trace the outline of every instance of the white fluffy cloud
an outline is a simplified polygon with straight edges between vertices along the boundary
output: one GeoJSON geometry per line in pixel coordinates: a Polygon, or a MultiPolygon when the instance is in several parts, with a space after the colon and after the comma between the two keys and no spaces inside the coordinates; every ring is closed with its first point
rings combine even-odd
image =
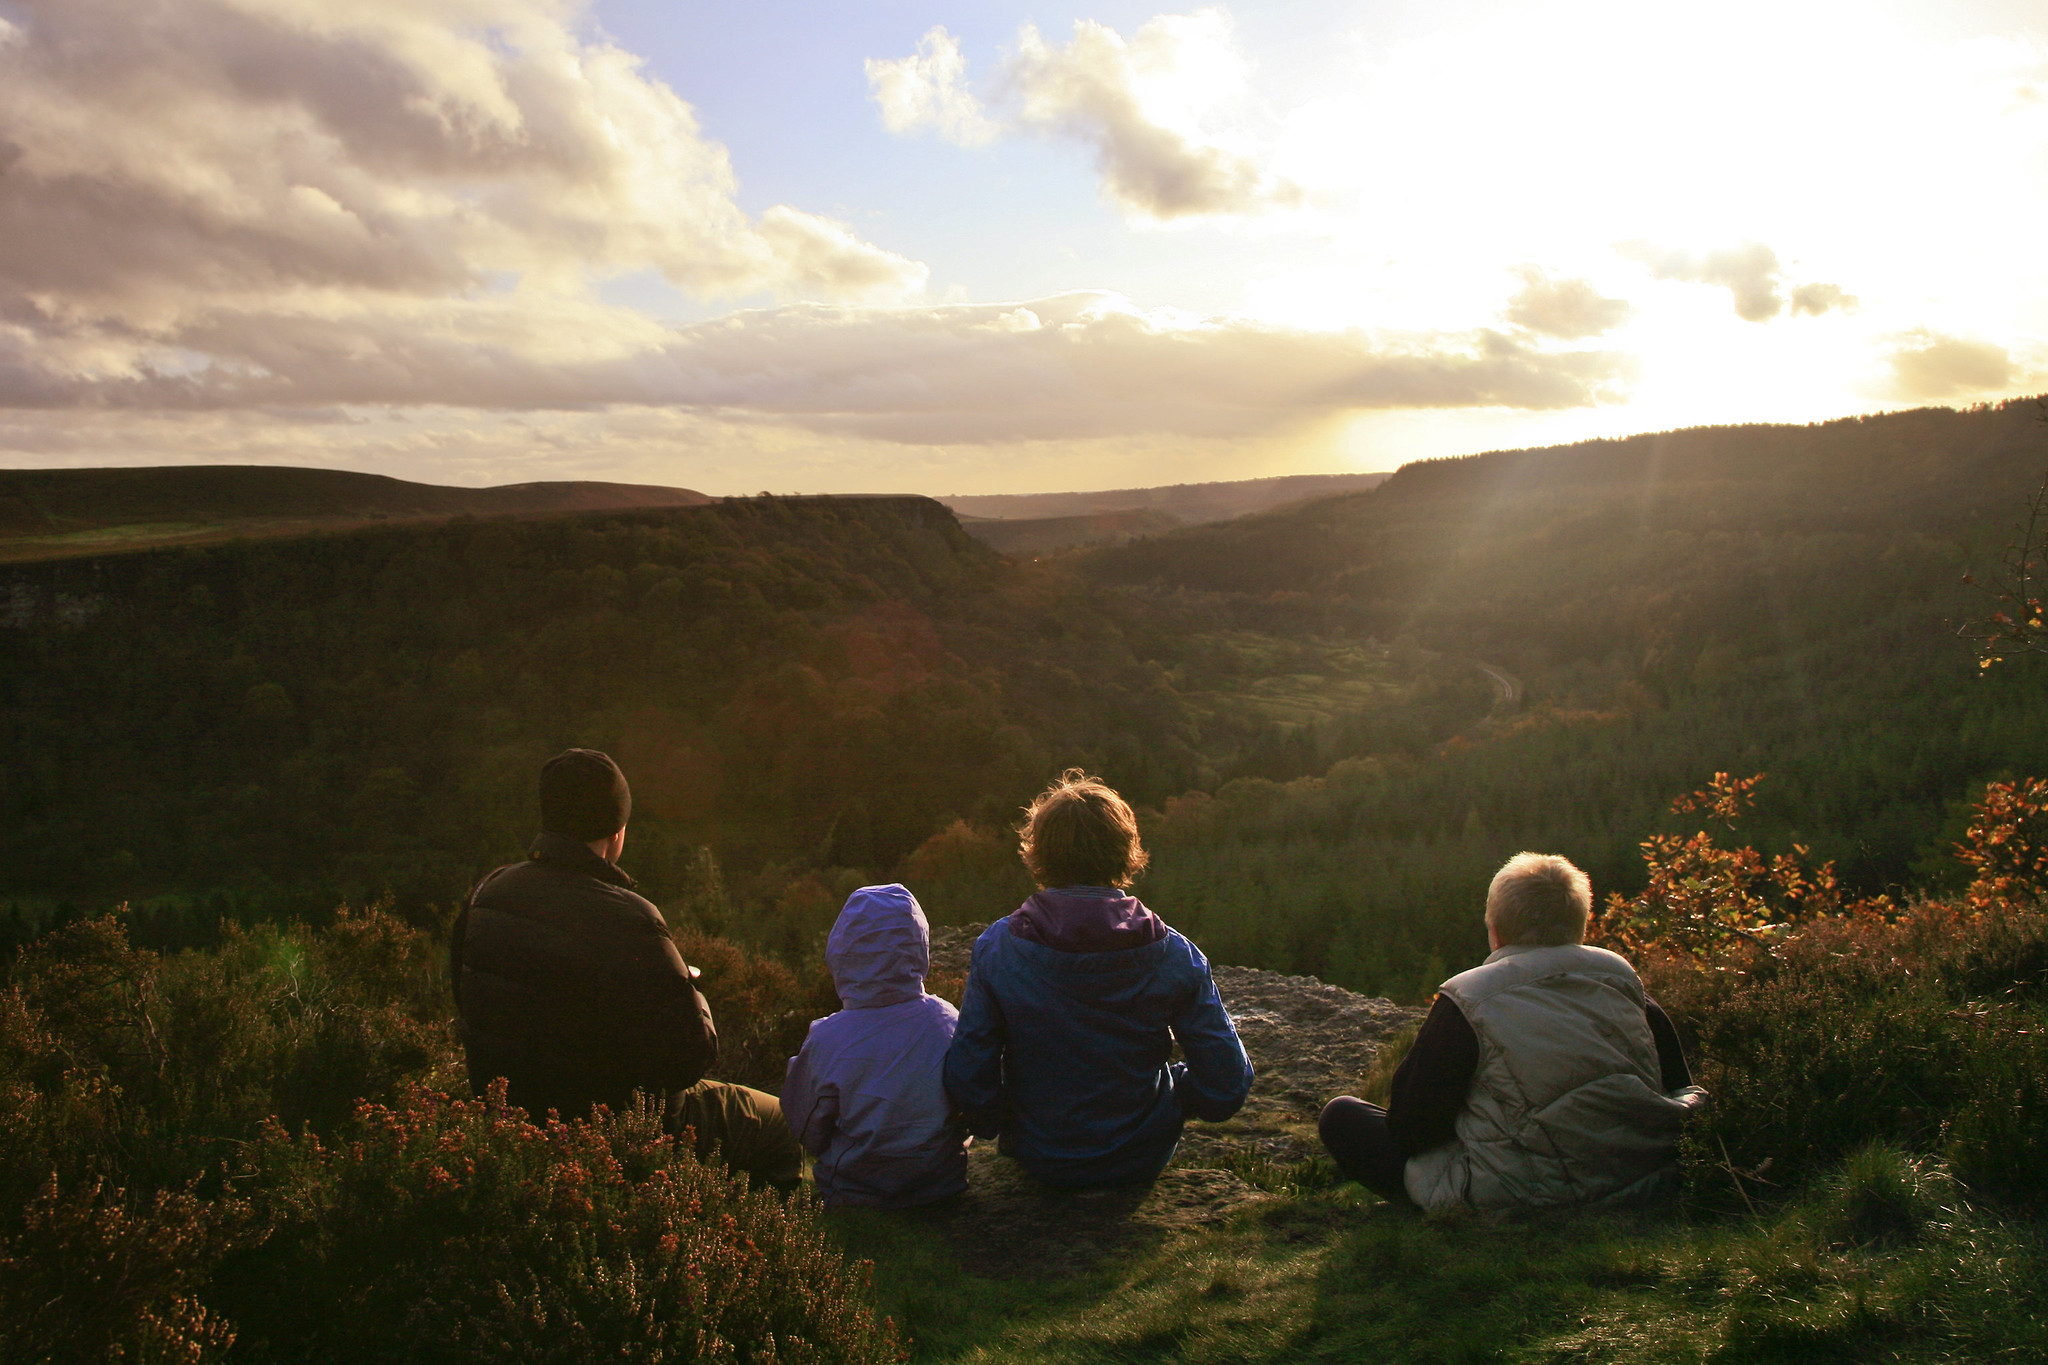
{"type": "Polygon", "coordinates": [[[899,134],[930,130],[961,146],[979,146],[991,140],[1001,130],[966,84],[966,62],[957,42],[942,25],[927,31],[913,55],[894,60],[868,59],[864,64],[871,92],[886,128],[899,134]]]}
{"type": "Polygon", "coordinates": [[[1891,373],[1890,397],[1912,401],[1937,401],[1964,398],[2004,389],[2020,376],[2006,348],[1983,340],[1961,338],[1922,328],[1913,330],[1894,339],[1886,360],[1891,373]]]}
{"type": "Polygon", "coordinates": [[[1302,203],[1302,189],[1268,172],[1245,127],[1246,73],[1223,11],[1211,9],[1188,15],[1161,15],[1145,23],[1128,39],[1101,23],[1080,19],[1066,45],[1046,41],[1035,26],[1025,25],[996,75],[993,106],[986,106],[968,89],[960,47],[942,26],[927,33],[912,57],[867,62],[871,92],[887,128],[900,133],[929,129],[965,146],[985,143],[1003,128],[1033,131],[1082,142],[1094,150],[1106,195],[1134,216],[1150,219],[1253,215],[1302,203]]]}
{"type": "MultiPolygon", "coordinates": [[[[1698,254],[1658,247],[1645,241],[1622,243],[1617,249],[1624,255],[1645,265],[1655,279],[1720,286],[1729,290],[1737,315],[1748,322],[1767,322],[1787,308],[1784,274],[1776,253],[1769,246],[1754,241],[1698,254]]],[[[1820,315],[1834,309],[1854,309],[1859,301],[1832,283],[1809,283],[1792,287],[1790,302],[1794,314],[1820,315]]]]}
{"type": "Polygon", "coordinates": [[[798,297],[898,300],[922,291],[925,267],[868,244],[841,225],[783,205],[752,219],[737,206],[725,149],[703,137],[689,106],[626,53],[581,32],[579,5],[548,0],[21,0],[0,34],[0,389],[11,403],[179,399],[181,394],[269,393],[293,401],[311,388],[405,388],[415,353],[473,351],[472,367],[588,361],[644,347],[649,323],[590,301],[594,281],[648,267],[701,297],[776,293],[798,297]]]}
{"type": "Polygon", "coordinates": [[[1608,331],[1626,321],[1634,309],[1626,300],[1605,296],[1589,281],[1581,278],[1555,279],[1539,269],[1527,267],[1519,271],[1524,286],[1510,301],[1504,315],[1509,322],[1537,333],[1567,339],[1579,339],[1608,331]]]}

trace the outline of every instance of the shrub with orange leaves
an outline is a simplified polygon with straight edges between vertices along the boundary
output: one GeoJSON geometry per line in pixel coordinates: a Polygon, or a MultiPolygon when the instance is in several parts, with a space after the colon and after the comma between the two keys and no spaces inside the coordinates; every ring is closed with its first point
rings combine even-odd
{"type": "Polygon", "coordinates": [[[698,985],[712,1008],[719,1035],[719,1057],[713,1073],[720,1079],[779,1091],[789,1058],[800,1049],[811,1021],[840,1008],[829,970],[815,961],[800,972],[765,954],[752,951],[726,938],[685,931],[674,935],[683,959],[703,972],[698,985]]]}
{"type": "MultiPolygon", "coordinates": [[[[1846,901],[1826,869],[1761,858],[1751,849],[1722,850],[1707,834],[1645,841],[1652,884],[1642,897],[1613,903],[1602,927],[1634,956],[1647,989],[1676,1021],[1713,1107],[1688,1130],[1688,1177],[1696,1195],[1729,1204],[1796,1189],[1801,1178],[1873,1140],[1940,1157],[1975,1190],[2030,1202],[2048,1200],[2048,909],[2042,895],[2048,863],[2048,782],[1990,783],[1957,852],[1978,874],[1968,893],[1956,900],[1846,901]]],[[[1674,806],[1731,823],[1746,811],[1755,780],[1717,775],[1714,783],[1674,806]]]]}
{"type": "Polygon", "coordinates": [[[2038,905],[2048,891],[2048,779],[2028,778],[1988,783],[1956,855],[1974,870],[1976,876],[1965,894],[1965,902],[1973,911],[2020,905],[2038,905]]]}
{"type": "MultiPolygon", "coordinates": [[[[1649,878],[1645,890],[1627,899],[1614,892],[1595,928],[1600,940],[1632,956],[1653,949],[1698,957],[1713,953],[1733,939],[1766,937],[1789,923],[1817,916],[1886,913],[1893,907],[1887,898],[1844,901],[1831,862],[1810,866],[1806,846],[1794,844],[1792,853],[1766,857],[1751,847],[1723,848],[1706,829],[1689,835],[1657,834],[1641,843],[1649,878]]],[[[1732,830],[1754,805],[1754,790],[1766,774],[1738,778],[1718,771],[1707,786],[1673,801],[1673,814],[1701,814],[1732,830]]]]}

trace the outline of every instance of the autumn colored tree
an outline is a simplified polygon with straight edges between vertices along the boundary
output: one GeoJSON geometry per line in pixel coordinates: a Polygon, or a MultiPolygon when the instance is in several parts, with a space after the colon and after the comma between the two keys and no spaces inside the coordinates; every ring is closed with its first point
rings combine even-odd
{"type": "MultiPolygon", "coordinates": [[[[1648,885],[1632,898],[1613,893],[1599,922],[1599,937],[1632,955],[1653,947],[1701,958],[1736,938],[1765,939],[1800,919],[1849,913],[1882,913],[1891,903],[1885,898],[1845,901],[1831,862],[1809,865],[1807,846],[1794,843],[1793,852],[1767,857],[1752,847],[1725,848],[1705,829],[1689,835],[1658,833],[1640,843],[1649,875],[1648,885]]],[[[1700,814],[1732,831],[1754,805],[1754,790],[1766,774],[1738,777],[1717,771],[1707,786],[1672,801],[1672,814],[1700,814]]]]}

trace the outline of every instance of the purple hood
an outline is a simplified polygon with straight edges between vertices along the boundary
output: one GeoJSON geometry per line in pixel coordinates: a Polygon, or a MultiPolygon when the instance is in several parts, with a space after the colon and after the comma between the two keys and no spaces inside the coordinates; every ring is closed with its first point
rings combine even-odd
{"type": "Polygon", "coordinates": [[[926,918],[914,896],[899,883],[857,889],[848,899],[827,938],[825,957],[842,1004],[849,1009],[880,1008],[922,998],[929,961],[929,936],[926,918]]]}
{"type": "Polygon", "coordinates": [[[1060,951],[1085,953],[1118,951],[1147,945],[1166,938],[1167,926],[1139,900],[1126,894],[1104,894],[1102,890],[1080,891],[1054,889],[1037,891],[1007,918],[1012,935],[1060,951]]]}

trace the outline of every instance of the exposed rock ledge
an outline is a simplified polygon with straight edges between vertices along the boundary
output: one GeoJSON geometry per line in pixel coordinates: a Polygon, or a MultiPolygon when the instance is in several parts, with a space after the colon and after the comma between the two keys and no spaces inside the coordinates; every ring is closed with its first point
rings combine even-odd
{"type": "MultiPolygon", "coordinates": [[[[1217,1222],[1268,1197],[1224,1167],[1249,1155],[1288,1164],[1317,1152],[1315,1116],[1329,1096],[1356,1090],[1387,1038],[1420,1018],[1422,1011],[1350,992],[1317,980],[1239,967],[1216,967],[1213,974],[1257,1073],[1250,1097],[1240,1114],[1223,1125],[1189,1124],[1172,1164],[1150,1188],[1059,1192],[1038,1186],[988,1144],[976,1144],[970,1155],[970,1189],[965,1195],[918,1216],[932,1220],[968,1264],[983,1273],[1044,1274],[1064,1267],[1077,1269],[1127,1240],[1153,1232],[1217,1222]]],[[[933,930],[933,976],[964,976],[973,940],[986,925],[933,930]]]]}

